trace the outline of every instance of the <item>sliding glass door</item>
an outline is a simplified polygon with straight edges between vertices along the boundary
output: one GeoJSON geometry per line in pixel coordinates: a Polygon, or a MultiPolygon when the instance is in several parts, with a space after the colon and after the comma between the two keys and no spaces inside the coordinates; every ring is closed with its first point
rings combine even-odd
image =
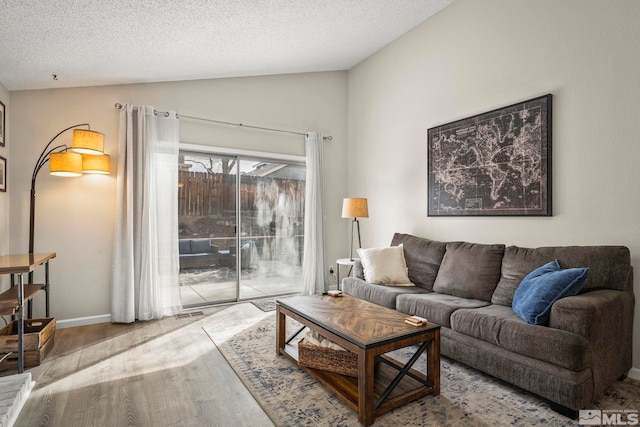
{"type": "Polygon", "coordinates": [[[181,152],[179,159],[179,189],[178,193],[179,229],[180,285],[183,306],[190,306],[213,302],[229,302],[238,300],[237,277],[237,267],[233,254],[236,244],[237,158],[200,153],[181,152]]]}
{"type": "Polygon", "coordinates": [[[301,269],[303,249],[304,221],[305,166],[269,161],[242,159],[240,163],[241,170],[240,183],[241,226],[240,231],[241,262],[240,277],[240,299],[246,299],[288,293],[301,290],[301,269]]]}
{"type": "Polygon", "coordinates": [[[303,250],[305,166],[300,164],[240,156],[219,155],[185,150],[180,157],[179,219],[180,237],[180,285],[183,305],[187,306],[236,301],[299,292],[301,287],[301,267],[303,250]]]}

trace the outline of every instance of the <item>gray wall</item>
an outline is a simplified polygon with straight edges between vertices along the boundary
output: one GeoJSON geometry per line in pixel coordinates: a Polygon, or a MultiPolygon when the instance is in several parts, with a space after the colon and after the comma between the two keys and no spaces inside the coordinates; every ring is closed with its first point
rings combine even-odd
{"type": "MultiPolygon", "coordinates": [[[[637,164],[640,157],[640,79],[637,74],[640,69],[640,1],[624,0],[611,2],[575,0],[459,0],[349,71],[349,110],[348,187],[350,195],[369,198],[369,220],[361,220],[364,246],[388,245],[394,231],[411,233],[436,240],[510,244],[523,246],[620,244],[630,247],[634,268],[640,272],[640,169],[637,164]],[[553,218],[445,218],[427,217],[427,128],[549,93],[553,93],[553,218]]],[[[640,303],[635,307],[634,367],[640,369],[640,303]]],[[[640,275],[636,275],[635,289],[638,296],[640,275]]]]}
{"type": "MultiPolygon", "coordinates": [[[[69,125],[89,122],[93,129],[105,133],[105,151],[112,156],[112,173],[108,176],[85,176],[78,178],[63,178],[51,176],[45,168],[37,178],[35,252],[55,251],[58,256],[51,263],[52,288],[51,293],[51,312],[59,321],[96,316],[102,319],[110,312],[110,286],[114,223],[119,111],[114,108],[115,102],[152,105],[159,109],[174,109],[180,114],[270,127],[305,131],[314,130],[333,136],[333,140],[325,143],[325,179],[327,215],[327,232],[329,236],[341,235],[345,225],[339,214],[340,204],[345,191],[347,112],[347,72],[328,72],[260,77],[49,90],[17,91],[11,93],[12,104],[11,167],[9,180],[11,188],[11,226],[9,230],[12,252],[26,252],[28,241],[28,214],[30,177],[37,157],[50,138],[69,125]]],[[[180,124],[180,134],[182,142],[247,150],[297,155],[304,155],[304,137],[200,122],[182,118],[180,124]]],[[[330,260],[341,256],[342,240],[329,239],[327,251],[330,260]]],[[[43,315],[43,301],[36,301],[36,315],[43,315]]],[[[58,141],[70,143],[71,132],[67,132],[58,141]]]]}

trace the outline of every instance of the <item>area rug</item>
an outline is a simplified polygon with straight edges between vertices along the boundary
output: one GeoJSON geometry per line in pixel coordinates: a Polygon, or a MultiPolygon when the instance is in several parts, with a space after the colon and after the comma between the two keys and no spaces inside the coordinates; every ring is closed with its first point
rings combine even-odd
{"type": "Polygon", "coordinates": [[[261,310],[265,312],[274,311],[276,308],[276,300],[281,299],[290,298],[290,296],[283,296],[285,297],[265,298],[249,301],[254,305],[261,310]]]}
{"type": "MultiPolygon", "coordinates": [[[[209,334],[231,366],[276,426],[358,426],[357,415],[349,408],[289,360],[275,355],[275,315],[268,315],[251,326],[232,336],[222,339],[209,334]]],[[[547,402],[529,393],[449,359],[441,358],[441,394],[436,397],[427,396],[381,416],[376,419],[374,426],[503,426],[507,425],[528,426],[578,426],[578,421],[567,418],[551,410],[547,402]]],[[[615,409],[640,410],[640,382],[628,379],[613,386],[601,400],[588,409],[615,409]]],[[[407,351],[400,351],[393,356],[401,359],[409,357],[407,351]]]]}

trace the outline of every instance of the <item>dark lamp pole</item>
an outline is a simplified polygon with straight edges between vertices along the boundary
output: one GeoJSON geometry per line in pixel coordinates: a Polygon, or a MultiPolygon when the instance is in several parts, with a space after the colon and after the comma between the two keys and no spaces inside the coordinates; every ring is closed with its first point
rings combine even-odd
{"type": "MultiPolygon", "coordinates": [[[[54,141],[65,132],[71,129],[84,126],[90,127],[88,123],[71,126],[61,131],[50,140],[41,153],[34,168],[31,179],[30,202],[29,244],[28,250],[30,254],[34,253],[35,210],[36,181],[38,174],[44,165],[54,158],[55,164],[52,160],[52,168],[51,173],[55,175],[66,176],[82,176],[82,155],[68,151],[73,148],[63,144],[50,148],[54,141]],[[78,158],[80,163],[78,164],[78,158]]],[[[32,273],[29,273],[30,283],[32,278],[32,273]]]]}

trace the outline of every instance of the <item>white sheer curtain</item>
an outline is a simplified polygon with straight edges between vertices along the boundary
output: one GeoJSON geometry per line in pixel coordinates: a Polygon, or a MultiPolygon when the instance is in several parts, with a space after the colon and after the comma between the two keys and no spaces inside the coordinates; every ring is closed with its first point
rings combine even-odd
{"type": "Polygon", "coordinates": [[[305,136],[306,170],[304,245],[304,253],[302,269],[302,279],[303,285],[302,294],[307,295],[322,293],[327,290],[325,266],[324,219],[323,196],[323,138],[321,133],[309,132],[305,136]]]}
{"type": "Polygon", "coordinates": [[[120,135],[119,139],[115,236],[113,261],[111,314],[113,322],[132,322],[136,320],[156,319],[175,314],[181,310],[179,287],[178,236],[178,168],[179,122],[174,112],[156,114],[154,107],[125,105],[120,114],[120,135]]]}

